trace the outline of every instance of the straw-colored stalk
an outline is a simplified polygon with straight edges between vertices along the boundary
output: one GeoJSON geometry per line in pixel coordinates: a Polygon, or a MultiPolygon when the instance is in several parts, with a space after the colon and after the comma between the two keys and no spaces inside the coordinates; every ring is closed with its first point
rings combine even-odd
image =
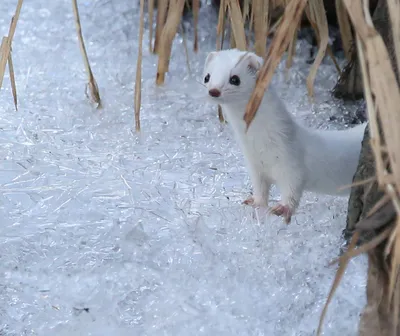
{"type": "Polygon", "coordinates": [[[193,16],[194,34],[194,47],[193,45],[194,52],[197,52],[198,50],[198,20],[199,16],[200,0],[193,0],[192,4],[193,16]]]}
{"type": "Polygon", "coordinates": [[[227,9],[227,5],[226,0],[221,0],[220,5],[218,19],[217,29],[216,46],[216,50],[221,50],[223,46],[223,43],[225,35],[224,33],[225,31],[225,17],[227,9]]]}
{"type": "Polygon", "coordinates": [[[263,58],[266,54],[266,46],[267,40],[268,26],[269,2],[264,0],[253,0],[252,3],[253,8],[254,8],[252,17],[253,17],[254,22],[255,44],[254,48],[256,53],[263,58]]]}
{"type": "Polygon", "coordinates": [[[338,23],[340,31],[344,53],[347,60],[350,61],[351,59],[351,49],[353,42],[353,37],[351,27],[351,25],[347,11],[343,3],[343,0],[335,0],[336,11],[337,15],[338,23]]]}
{"type": "Polygon", "coordinates": [[[315,26],[315,32],[318,37],[319,47],[318,52],[312,65],[307,80],[307,87],[309,96],[313,99],[314,93],[314,82],[316,77],[317,71],[325,55],[329,40],[329,35],[327,19],[326,15],[320,15],[325,12],[324,4],[322,0],[309,0],[306,9],[306,14],[310,22],[312,22],[315,26]]]}
{"type": "Polygon", "coordinates": [[[295,53],[297,38],[297,34],[294,34],[290,42],[288,49],[288,54],[286,64],[285,73],[285,77],[287,81],[289,77],[289,69],[291,68],[293,61],[293,60],[295,53]]]}
{"type": "Polygon", "coordinates": [[[16,86],[13,66],[12,57],[11,50],[12,52],[12,41],[15,33],[16,27],[19,17],[23,2],[23,0],[18,0],[18,1],[15,13],[12,18],[9,30],[8,36],[3,37],[2,42],[0,48],[0,89],[1,89],[4,77],[5,71],[6,66],[8,61],[10,79],[15,108],[18,111],[18,103],[16,86]]]}
{"type": "Polygon", "coordinates": [[[158,54],[161,41],[161,36],[166,20],[167,16],[167,12],[170,0],[164,0],[162,1],[158,1],[157,5],[158,5],[157,11],[156,24],[156,33],[155,37],[153,53],[154,53],[158,54]]]}
{"type": "MultiPolygon", "coordinates": [[[[398,283],[398,273],[400,264],[400,135],[398,131],[400,124],[400,91],[387,49],[382,38],[374,28],[368,8],[368,1],[356,0],[342,0],[345,6],[356,32],[356,44],[363,77],[364,95],[365,95],[370,126],[371,146],[375,160],[376,177],[380,188],[385,191],[385,196],[357,226],[368,221],[373,222],[372,218],[384,205],[392,207],[397,215],[397,219],[383,219],[382,215],[376,215],[375,223],[383,225],[387,220],[392,220],[394,225],[388,227],[369,242],[356,249],[351,245],[346,253],[338,259],[339,265],[335,280],[322,313],[318,330],[319,336],[327,308],[342,277],[349,260],[358,255],[374,249],[386,240],[384,258],[390,258],[390,267],[389,286],[383,290],[388,292],[388,305],[393,307],[393,326],[398,326],[398,316],[399,296],[394,294],[398,283]],[[382,128],[383,140],[379,131],[378,119],[382,128]],[[386,169],[389,165],[391,170],[386,169]]],[[[393,40],[395,44],[397,63],[400,67],[400,61],[398,56],[400,33],[400,2],[393,0],[387,0],[392,26],[393,40]]],[[[353,237],[354,242],[358,239],[359,234],[357,230],[353,237]]]]}
{"type": "Polygon", "coordinates": [[[142,51],[144,28],[144,0],[140,0],[140,15],[139,38],[139,43],[137,63],[136,69],[135,92],[134,104],[135,114],[135,129],[138,133],[140,130],[140,119],[141,97],[141,83],[142,63],[143,51],[142,51]]]}
{"type": "Polygon", "coordinates": [[[391,24],[393,36],[397,38],[393,39],[395,49],[396,59],[398,65],[400,68],[400,15],[398,14],[400,11],[400,5],[399,1],[393,0],[388,0],[387,2],[389,15],[390,15],[391,24]]]}
{"type": "Polygon", "coordinates": [[[8,57],[8,63],[10,78],[12,91],[15,109],[18,110],[18,104],[16,87],[15,78],[14,69],[11,52],[10,53],[8,57]]]}
{"type": "Polygon", "coordinates": [[[87,88],[89,88],[90,96],[93,102],[97,103],[97,107],[99,110],[102,106],[101,100],[96,80],[95,79],[89,63],[88,57],[83,38],[80,20],[78,7],[77,0],[72,0],[73,9],[74,13],[76,28],[78,36],[79,44],[88,77],[88,81],[87,88]]]}
{"type": "Polygon", "coordinates": [[[250,11],[251,6],[251,2],[253,3],[253,7],[255,5],[255,1],[265,1],[263,0],[257,0],[253,1],[249,0],[244,0],[243,7],[243,22],[245,22],[249,21],[249,29],[252,30],[253,18],[253,11],[250,11]]]}
{"type": "MultiPolygon", "coordinates": [[[[309,16],[308,18],[309,22],[315,33],[317,41],[318,47],[321,43],[321,39],[319,33],[320,33],[320,29],[318,28],[317,23],[313,21],[309,16]]],[[[327,44],[326,48],[326,52],[330,58],[331,58],[339,74],[341,71],[339,64],[338,64],[331,48],[329,44],[327,44]]],[[[322,7],[320,7],[320,10],[322,10],[322,7]]],[[[323,54],[322,58],[324,56],[323,54]]],[[[317,69],[319,67],[318,65],[317,69]]],[[[315,73],[317,70],[316,68],[316,70],[315,73]]]]}
{"type": "Polygon", "coordinates": [[[182,21],[181,25],[182,35],[183,44],[185,53],[186,60],[186,64],[189,74],[191,73],[190,60],[188,46],[187,39],[184,26],[182,21]]]}
{"type": "Polygon", "coordinates": [[[265,92],[273,76],[275,70],[283,54],[286,50],[296,30],[301,18],[304,9],[307,3],[307,0],[291,0],[285,9],[282,20],[272,41],[263,65],[259,72],[259,75],[256,86],[247,105],[244,119],[248,128],[258,109],[265,92]]]}
{"type": "MultiPolygon", "coordinates": [[[[219,11],[217,28],[216,45],[216,50],[222,50],[225,34],[224,35],[225,30],[225,17],[227,9],[227,5],[226,0],[221,0],[220,5],[219,11]]],[[[223,117],[222,109],[220,105],[218,105],[218,116],[219,120],[221,123],[225,122],[224,115],[223,117]]]]}
{"type": "MultiPolygon", "coordinates": [[[[234,46],[242,51],[247,49],[246,37],[244,27],[243,17],[241,11],[239,3],[237,0],[227,0],[228,10],[230,18],[232,33],[234,40],[234,46]]],[[[231,45],[233,48],[232,44],[231,45]]]]}
{"type": "Polygon", "coordinates": [[[153,38],[153,25],[154,7],[154,1],[156,0],[148,0],[148,6],[149,24],[149,51],[152,52],[153,52],[152,40],[153,38]]]}
{"type": "Polygon", "coordinates": [[[178,27],[180,22],[183,11],[185,0],[170,0],[169,7],[167,19],[162,31],[160,45],[158,52],[159,56],[157,73],[156,84],[159,85],[163,84],[165,79],[165,73],[168,72],[170,56],[172,48],[173,40],[177,32],[178,27]]]}

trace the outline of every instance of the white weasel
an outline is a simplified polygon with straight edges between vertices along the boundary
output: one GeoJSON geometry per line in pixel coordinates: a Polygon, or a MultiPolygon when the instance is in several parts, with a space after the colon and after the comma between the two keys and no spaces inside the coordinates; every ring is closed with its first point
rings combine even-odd
{"type": "Polygon", "coordinates": [[[242,203],[255,206],[268,207],[270,185],[275,184],[281,192],[281,202],[269,209],[275,215],[284,216],[286,223],[289,223],[298,206],[304,190],[325,194],[344,196],[349,195],[349,188],[339,191],[340,187],[351,184],[357,166],[366,123],[344,130],[318,130],[305,127],[296,122],[283,103],[270,86],[266,91],[255,118],[246,133],[243,118],[247,104],[254,88],[259,70],[264,60],[252,52],[246,52],[235,49],[210,52],[205,60],[203,82],[208,92],[208,97],[213,103],[221,105],[223,113],[229,124],[233,129],[235,137],[243,152],[253,187],[253,196],[242,203]]]}

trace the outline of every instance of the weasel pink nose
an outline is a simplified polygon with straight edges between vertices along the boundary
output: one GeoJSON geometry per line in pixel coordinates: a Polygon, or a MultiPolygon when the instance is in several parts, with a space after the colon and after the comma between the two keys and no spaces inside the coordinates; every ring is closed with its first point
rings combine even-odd
{"type": "Polygon", "coordinates": [[[213,89],[209,90],[209,95],[213,97],[218,97],[222,94],[221,93],[218,89],[213,89]]]}

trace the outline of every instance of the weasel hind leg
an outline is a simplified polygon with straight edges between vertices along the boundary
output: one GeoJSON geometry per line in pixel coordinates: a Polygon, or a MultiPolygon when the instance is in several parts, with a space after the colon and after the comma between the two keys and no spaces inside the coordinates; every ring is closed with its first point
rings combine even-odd
{"type": "Polygon", "coordinates": [[[245,200],[242,204],[250,205],[256,207],[267,207],[268,205],[270,188],[272,183],[260,173],[254,170],[250,170],[250,176],[253,187],[253,196],[252,196],[245,200]]]}
{"type": "Polygon", "coordinates": [[[271,213],[278,216],[283,216],[284,219],[286,224],[288,224],[291,222],[291,218],[293,214],[293,210],[287,205],[284,205],[280,203],[279,203],[274,206],[270,208],[270,213],[271,213]]]}
{"type": "Polygon", "coordinates": [[[297,182],[293,178],[293,181],[284,181],[284,183],[280,183],[277,188],[281,188],[282,197],[282,201],[270,208],[269,212],[273,214],[281,217],[282,215],[287,225],[291,222],[291,219],[297,208],[300,202],[303,192],[303,182],[300,178],[297,182]]]}

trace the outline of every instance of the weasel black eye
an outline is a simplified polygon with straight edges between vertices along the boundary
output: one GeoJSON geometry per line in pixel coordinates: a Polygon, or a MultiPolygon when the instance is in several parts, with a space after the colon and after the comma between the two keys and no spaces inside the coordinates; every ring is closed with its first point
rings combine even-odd
{"type": "Polygon", "coordinates": [[[240,79],[237,75],[232,75],[234,76],[230,77],[229,82],[231,85],[239,86],[240,84],[240,79]]]}
{"type": "Polygon", "coordinates": [[[208,83],[210,78],[210,74],[207,74],[204,79],[204,83],[208,83]]]}

